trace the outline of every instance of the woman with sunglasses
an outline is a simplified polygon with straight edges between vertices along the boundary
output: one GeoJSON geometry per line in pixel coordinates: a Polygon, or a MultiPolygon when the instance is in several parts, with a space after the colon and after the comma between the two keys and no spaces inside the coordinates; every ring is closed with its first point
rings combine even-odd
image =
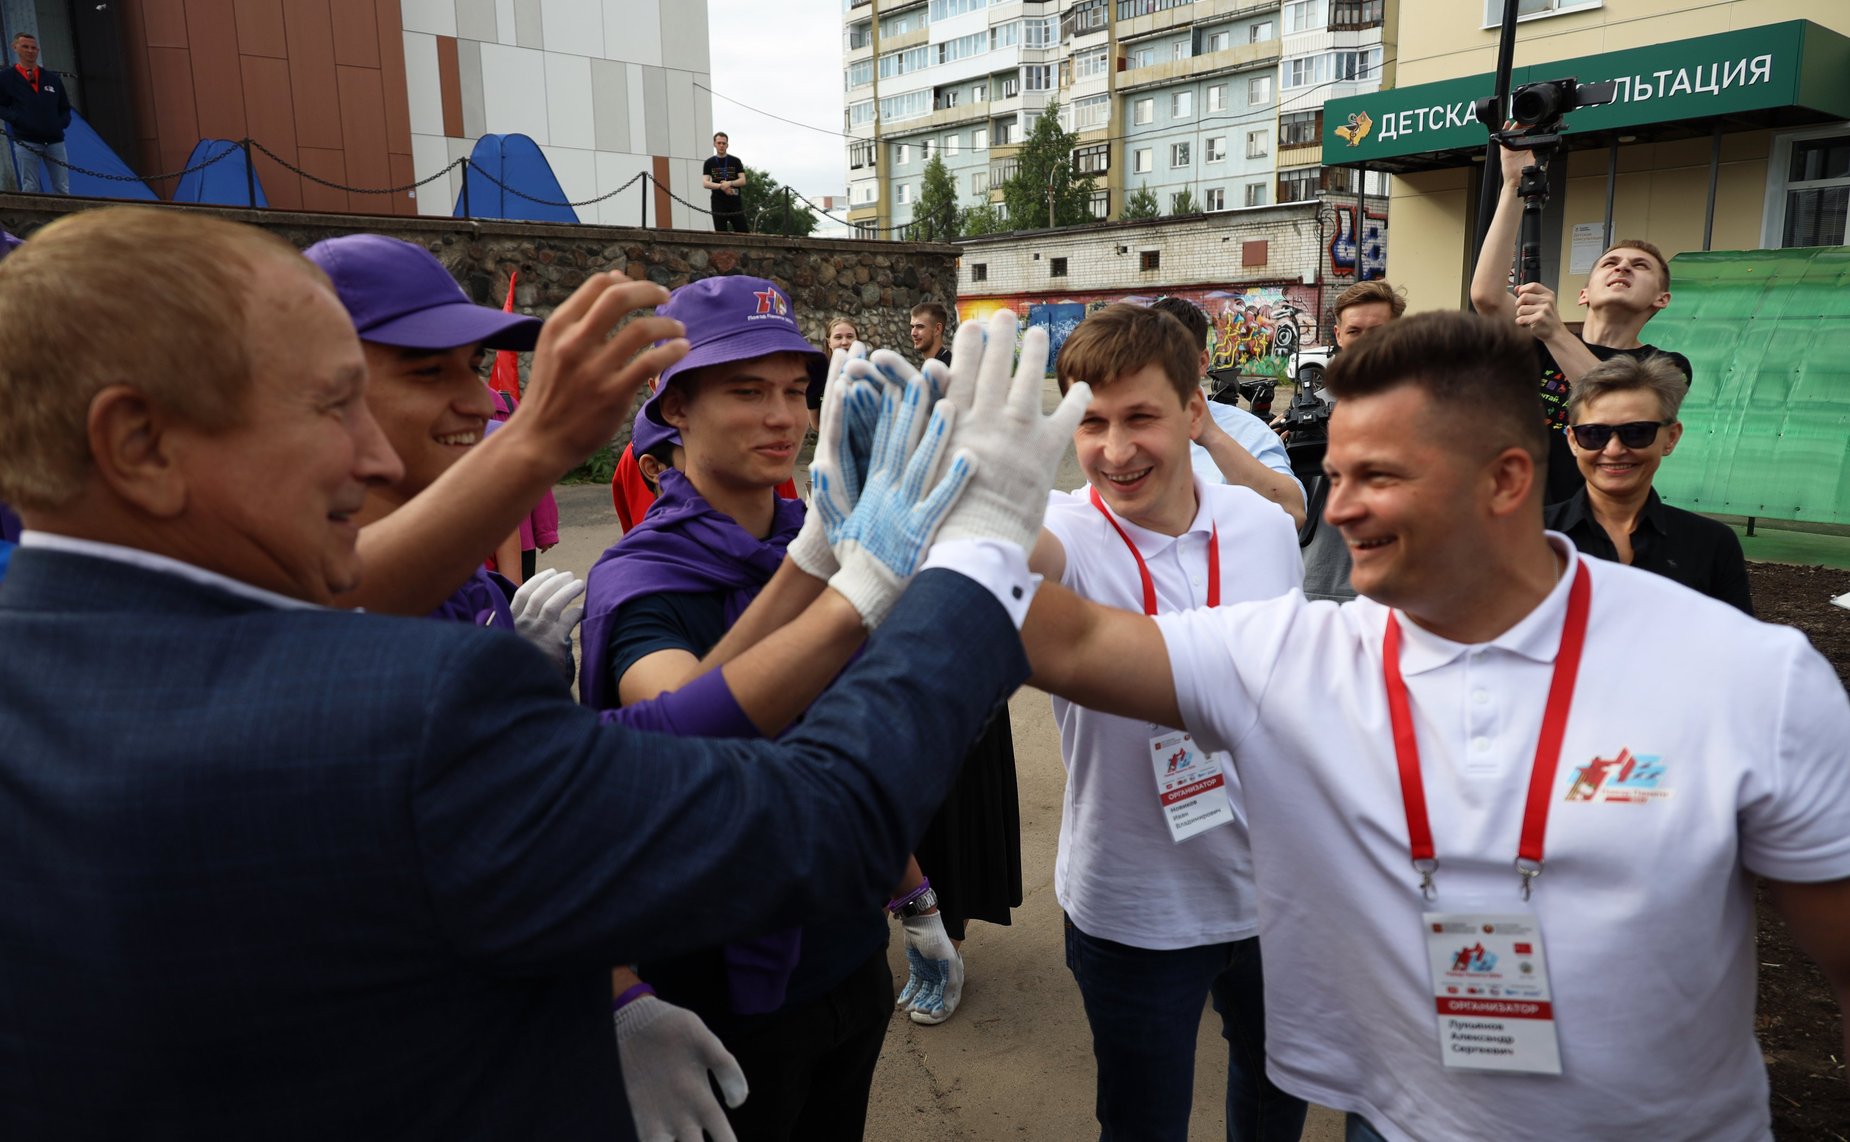
{"type": "Polygon", "coordinates": [[[1683,430],[1677,415],[1688,384],[1685,374],[1666,358],[1621,356],[1607,360],[1587,372],[1573,388],[1569,400],[1569,444],[1586,485],[1571,498],[1545,508],[1546,527],[1567,535],[1583,553],[1653,572],[1753,614],[1743,550],[1733,531],[1723,523],[1664,504],[1652,488],[1655,472],[1679,441],[1683,430]]]}

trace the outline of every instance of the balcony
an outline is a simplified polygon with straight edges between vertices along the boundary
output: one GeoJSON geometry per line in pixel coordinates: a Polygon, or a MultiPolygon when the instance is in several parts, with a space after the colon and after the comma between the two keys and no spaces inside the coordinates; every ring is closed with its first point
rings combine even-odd
{"type": "Polygon", "coordinates": [[[1187,4],[1143,15],[1119,18],[1117,22],[1117,38],[1121,43],[1170,31],[1176,28],[1250,14],[1278,10],[1281,0],[1198,0],[1192,4],[1187,4]]]}
{"type": "Polygon", "coordinates": [[[1163,61],[1146,67],[1129,69],[1120,73],[1117,91],[1126,94],[1139,90],[1168,85],[1189,79],[1242,71],[1264,66],[1276,66],[1281,56],[1281,46],[1278,40],[1267,40],[1259,43],[1239,45],[1219,52],[1208,53],[1180,60],[1163,61]]]}

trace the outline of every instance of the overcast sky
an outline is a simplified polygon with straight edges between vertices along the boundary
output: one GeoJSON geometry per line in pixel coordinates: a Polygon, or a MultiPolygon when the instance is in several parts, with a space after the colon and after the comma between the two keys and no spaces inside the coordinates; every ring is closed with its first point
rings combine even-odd
{"type": "Polygon", "coordinates": [[[845,144],[843,139],[842,0],[709,0],[713,125],[730,136],[732,149],[748,164],[810,196],[846,193],[845,144]],[[755,108],[826,130],[828,134],[780,122],[755,108]]]}

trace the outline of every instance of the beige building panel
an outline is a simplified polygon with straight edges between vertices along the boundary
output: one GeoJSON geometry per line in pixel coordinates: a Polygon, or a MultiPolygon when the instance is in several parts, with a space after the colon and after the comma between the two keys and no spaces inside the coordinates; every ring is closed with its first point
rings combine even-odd
{"type": "Polygon", "coordinates": [[[1466,223],[1470,209],[1467,172],[1460,168],[1394,177],[1389,202],[1393,250],[1417,252],[1417,256],[1389,256],[1389,281],[1406,290],[1410,310],[1457,308],[1463,300],[1462,291],[1466,223]]]}

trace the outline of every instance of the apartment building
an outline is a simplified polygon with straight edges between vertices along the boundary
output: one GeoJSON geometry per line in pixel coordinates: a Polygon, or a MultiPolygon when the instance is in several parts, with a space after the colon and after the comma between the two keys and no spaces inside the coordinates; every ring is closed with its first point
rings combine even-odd
{"type": "Polygon", "coordinates": [[[928,160],[940,155],[952,173],[962,206],[1000,200],[1000,186],[1013,175],[1019,143],[1054,97],[1059,99],[1064,126],[1076,133],[1075,174],[1096,179],[1093,212],[1100,220],[1120,218],[1128,198],[1147,190],[1161,212],[1228,210],[1317,197],[1326,189],[1352,194],[1358,189],[1347,170],[1328,174],[1319,166],[1320,110],[1325,98],[1374,90],[1383,68],[1383,0],[847,0],[844,11],[847,160],[852,221],[867,228],[904,226],[912,220],[928,160]],[[1281,109],[1296,116],[1293,135],[1280,134],[1281,109]]]}

